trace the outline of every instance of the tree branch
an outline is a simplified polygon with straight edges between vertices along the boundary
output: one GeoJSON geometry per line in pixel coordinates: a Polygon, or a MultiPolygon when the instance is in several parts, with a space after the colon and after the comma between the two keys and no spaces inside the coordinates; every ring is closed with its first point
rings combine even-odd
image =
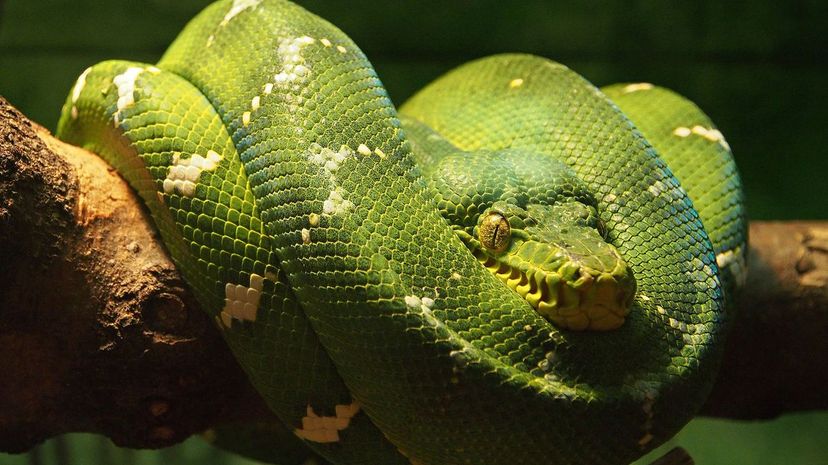
{"type": "MultiPolygon", "coordinates": [[[[0,98],[0,348],[0,451],[24,451],[50,436],[72,431],[90,431],[108,435],[118,445],[133,447],[164,447],[215,425],[237,421],[274,420],[259,397],[255,394],[209,318],[200,310],[163,248],[144,209],[125,183],[96,155],[59,142],[0,98]]],[[[826,408],[828,401],[821,393],[828,382],[828,221],[811,222],[751,223],[750,273],[728,345],[721,375],[702,414],[734,418],[768,418],[784,412],[826,408]]]]}
{"type": "Polygon", "coordinates": [[[828,221],[751,222],[749,231],[748,278],[738,298],[737,313],[728,338],[724,359],[714,388],[700,414],[735,419],[769,419],[788,412],[828,408],[828,398],[825,394],[825,387],[828,383],[828,221]]]}
{"type": "Polygon", "coordinates": [[[97,156],[52,138],[45,129],[33,124],[0,98],[0,348],[0,451],[21,452],[52,436],[73,430],[104,433],[118,445],[134,447],[164,447],[221,422],[268,416],[266,409],[249,384],[209,318],[199,308],[163,248],[149,218],[128,186],[97,156]]]}

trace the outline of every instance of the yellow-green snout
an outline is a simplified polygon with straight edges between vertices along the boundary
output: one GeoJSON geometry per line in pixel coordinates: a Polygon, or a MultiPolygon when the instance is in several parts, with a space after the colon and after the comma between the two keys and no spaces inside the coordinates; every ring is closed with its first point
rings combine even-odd
{"type": "MultiPolygon", "coordinates": [[[[597,230],[589,226],[576,224],[561,225],[560,223],[527,225],[523,222],[512,220],[511,242],[503,252],[497,252],[482,245],[479,237],[467,238],[466,242],[483,266],[498,277],[510,288],[519,294],[541,314],[561,328],[573,330],[612,330],[621,326],[630,310],[636,287],[632,271],[614,247],[605,242],[597,230]]],[[[562,215],[554,215],[563,208],[545,207],[530,208],[535,219],[544,210],[560,219],[562,215]]]]}
{"type": "Polygon", "coordinates": [[[545,155],[514,149],[497,151],[453,152],[445,155],[425,175],[437,195],[439,208],[461,239],[482,264],[527,301],[542,315],[560,327],[572,330],[611,330],[620,327],[630,311],[636,287],[632,271],[615,247],[605,241],[592,194],[569,167],[545,155]]]}

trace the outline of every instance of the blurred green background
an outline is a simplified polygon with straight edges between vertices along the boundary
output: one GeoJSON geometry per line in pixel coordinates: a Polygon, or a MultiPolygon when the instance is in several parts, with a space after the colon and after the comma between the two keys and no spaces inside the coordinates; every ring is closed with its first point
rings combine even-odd
{"type": "MultiPolygon", "coordinates": [[[[339,26],[366,52],[397,105],[433,78],[465,61],[497,52],[529,52],[560,60],[598,85],[622,81],[649,81],[672,88],[694,100],[712,117],[733,147],[747,194],[749,215],[754,219],[828,219],[828,156],[828,1],[659,1],[653,0],[519,1],[475,1],[471,0],[388,2],[361,0],[298,0],[300,4],[339,26]]],[[[87,66],[108,57],[155,62],[186,21],[207,4],[208,0],[0,0],[0,93],[35,121],[53,129],[63,101],[78,74],[87,66]]],[[[699,464],[763,464],[828,465],[828,413],[791,414],[770,422],[750,423],[703,419],[691,422],[674,441],[690,450],[699,464]]],[[[20,456],[0,455],[0,464],[81,464],[85,465],[192,464],[250,464],[213,450],[195,438],[169,450],[137,452],[117,449],[96,435],[75,434],[53,440],[29,454],[20,456]]]]}
{"type": "MultiPolygon", "coordinates": [[[[676,445],[680,445],[690,452],[698,465],[828,465],[828,445],[825,440],[828,429],[827,415],[813,413],[786,416],[772,422],[750,423],[738,423],[706,419],[694,420],[673,440],[633,464],[646,465],[676,445]]],[[[160,450],[136,450],[115,448],[107,438],[91,434],[70,434],[51,440],[29,453],[21,455],[0,455],[0,464],[9,465],[265,465],[214,448],[199,438],[192,438],[177,446],[160,450]]]]}

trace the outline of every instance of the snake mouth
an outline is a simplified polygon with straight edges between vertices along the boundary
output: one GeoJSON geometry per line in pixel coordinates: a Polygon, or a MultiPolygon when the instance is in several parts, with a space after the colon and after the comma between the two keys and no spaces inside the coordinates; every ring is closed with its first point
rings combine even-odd
{"type": "Polygon", "coordinates": [[[577,257],[568,256],[561,250],[558,254],[562,260],[555,270],[546,269],[512,256],[493,257],[476,248],[473,254],[482,265],[525,300],[542,315],[560,328],[579,331],[585,330],[604,331],[616,329],[622,326],[631,309],[636,287],[632,273],[620,257],[613,270],[599,270],[580,263],[577,257]]]}

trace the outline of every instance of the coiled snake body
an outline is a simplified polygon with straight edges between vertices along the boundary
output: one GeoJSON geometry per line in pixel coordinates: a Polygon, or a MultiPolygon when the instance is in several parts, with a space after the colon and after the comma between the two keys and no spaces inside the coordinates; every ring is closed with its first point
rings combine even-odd
{"type": "MultiPolygon", "coordinates": [[[[59,137],[101,154],[126,178],[145,201],[174,260],[206,311],[213,315],[250,379],[290,431],[327,461],[345,464],[604,464],[629,462],[670,437],[691,417],[706,395],[720,352],[725,316],[721,278],[730,289],[743,273],[744,226],[739,182],[726,142],[697,107],[670,92],[641,83],[599,90],[558,63],[526,55],[495,56],[464,65],[427,87],[402,107],[402,123],[365,56],[340,30],[295,5],[279,0],[222,0],[208,7],[187,26],[156,66],[122,61],[107,61],[85,70],[68,97],[58,128],[59,137]],[[685,187],[681,186],[651,145],[665,156],[685,187]]],[[[300,463],[308,453],[287,445],[281,463],[300,463]]]]}

